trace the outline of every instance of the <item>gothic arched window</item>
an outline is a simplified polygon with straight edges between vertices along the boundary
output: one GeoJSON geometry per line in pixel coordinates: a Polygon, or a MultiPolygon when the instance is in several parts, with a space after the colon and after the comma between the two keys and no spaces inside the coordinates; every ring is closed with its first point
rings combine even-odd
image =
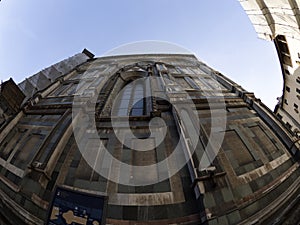
{"type": "Polygon", "coordinates": [[[146,99],[147,87],[147,81],[145,82],[132,82],[126,85],[120,94],[121,94],[116,111],[116,116],[140,116],[145,115],[147,114],[146,103],[147,97],[146,99]]]}

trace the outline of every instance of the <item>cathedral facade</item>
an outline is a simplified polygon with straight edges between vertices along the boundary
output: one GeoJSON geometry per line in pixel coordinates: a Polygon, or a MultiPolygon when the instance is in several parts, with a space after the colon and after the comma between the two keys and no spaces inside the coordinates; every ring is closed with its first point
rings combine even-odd
{"type": "Polygon", "coordinates": [[[266,224],[285,221],[298,222],[297,204],[300,192],[299,145],[297,136],[252,93],[245,90],[239,85],[200,61],[194,55],[174,54],[158,54],[111,56],[96,58],[89,51],[85,51],[47,68],[17,85],[11,80],[1,84],[0,127],[0,212],[2,223],[21,224],[159,224],[266,224]]]}

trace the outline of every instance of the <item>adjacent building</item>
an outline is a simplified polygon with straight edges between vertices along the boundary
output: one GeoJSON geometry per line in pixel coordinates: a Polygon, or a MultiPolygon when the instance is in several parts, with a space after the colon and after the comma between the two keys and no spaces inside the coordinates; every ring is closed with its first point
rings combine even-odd
{"type": "Polygon", "coordinates": [[[300,1],[296,0],[280,0],[275,1],[269,0],[239,0],[242,6],[248,15],[259,37],[263,39],[274,41],[278,54],[282,70],[284,84],[283,87],[283,93],[279,100],[275,110],[276,115],[285,123],[288,128],[292,130],[300,136],[300,112],[299,114],[300,107],[300,72],[299,68],[300,62],[300,11],[299,9],[300,1]]]}

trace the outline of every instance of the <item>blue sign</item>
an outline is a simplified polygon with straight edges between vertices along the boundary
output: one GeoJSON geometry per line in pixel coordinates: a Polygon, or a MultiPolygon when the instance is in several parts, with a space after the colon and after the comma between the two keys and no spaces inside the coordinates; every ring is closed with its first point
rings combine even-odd
{"type": "Polygon", "coordinates": [[[107,196],[96,195],[67,189],[68,188],[57,187],[52,201],[49,209],[48,216],[47,225],[101,225],[105,224],[105,214],[107,206],[107,196]]]}

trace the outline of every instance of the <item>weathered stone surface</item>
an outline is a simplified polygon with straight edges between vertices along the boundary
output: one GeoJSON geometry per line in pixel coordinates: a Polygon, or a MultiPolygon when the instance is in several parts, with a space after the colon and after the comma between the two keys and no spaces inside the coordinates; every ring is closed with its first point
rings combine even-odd
{"type": "MultiPolygon", "coordinates": [[[[1,209],[10,206],[10,214],[4,214],[10,220],[14,214],[25,224],[41,224],[45,221],[47,211],[45,207],[51,202],[52,194],[56,186],[63,186],[94,194],[104,194],[108,196],[107,224],[228,224],[262,222],[275,220],[278,215],[273,212],[284,207],[299,193],[300,171],[288,148],[294,137],[283,127],[269,111],[250,94],[224,76],[200,62],[193,55],[164,55],[141,55],[102,57],[78,66],[87,57],[66,60],[39,73],[40,79],[33,77],[21,85],[27,97],[39,91],[41,95],[33,97],[30,104],[25,104],[23,111],[4,130],[0,130],[0,196],[10,201],[3,201],[0,205],[1,209]],[[191,153],[192,139],[188,130],[188,125],[182,122],[172,104],[185,105],[189,95],[195,105],[193,108],[200,119],[200,134],[195,153],[191,153]],[[212,132],[224,134],[224,138],[216,157],[206,169],[201,167],[202,157],[208,157],[207,145],[212,132]],[[154,115],[164,120],[166,127],[166,135],[161,143],[157,144],[154,138],[146,139],[151,135],[149,124],[154,115]],[[156,77],[160,79],[137,91],[133,87],[124,93],[120,101],[115,103],[118,94],[125,85],[141,77],[156,77]],[[86,121],[95,121],[96,131],[91,128],[73,127],[72,123],[85,117],[79,114],[72,118],[71,110],[81,104],[86,106],[86,121]],[[165,164],[164,171],[160,173],[157,165],[146,173],[138,168],[134,168],[127,174],[123,173],[127,165],[142,166],[150,166],[161,162],[174,153],[174,160],[165,164]],[[157,93],[170,99],[146,98],[140,102],[134,102],[135,96],[143,96],[148,91],[151,95],[157,93]],[[119,164],[104,157],[105,153],[96,144],[99,138],[110,155],[125,164],[119,164]],[[130,182],[144,182],[148,184],[135,186],[116,182],[126,178],[130,182]],[[73,97],[80,93],[84,96],[75,105],[73,97]],[[111,118],[116,118],[120,120],[116,127],[112,126],[111,118]],[[179,166],[185,156],[190,160],[183,167],[179,166]],[[40,87],[35,90],[28,88],[32,83],[40,87]],[[126,124],[125,115],[129,115],[129,129],[126,124]],[[111,115],[113,103],[117,104],[116,110],[111,115]],[[12,206],[18,206],[22,210],[21,214],[12,206]],[[102,166],[102,173],[98,174],[96,169],[102,166]],[[221,126],[225,115],[226,119],[225,126],[221,126]],[[74,139],[74,133],[79,134],[79,139],[74,139]],[[178,144],[180,151],[173,153],[178,144]],[[120,140],[115,134],[122,134],[120,140]],[[136,148],[147,150],[137,152],[136,148]],[[160,180],[162,175],[168,179],[160,180]],[[132,105],[135,111],[128,109],[132,105]],[[181,133],[184,139],[179,139],[181,133]],[[211,127],[214,121],[215,127],[211,127]]],[[[153,121],[152,132],[162,133],[163,125],[153,121]]],[[[192,125],[195,118],[191,117],[192,125]]]]}

